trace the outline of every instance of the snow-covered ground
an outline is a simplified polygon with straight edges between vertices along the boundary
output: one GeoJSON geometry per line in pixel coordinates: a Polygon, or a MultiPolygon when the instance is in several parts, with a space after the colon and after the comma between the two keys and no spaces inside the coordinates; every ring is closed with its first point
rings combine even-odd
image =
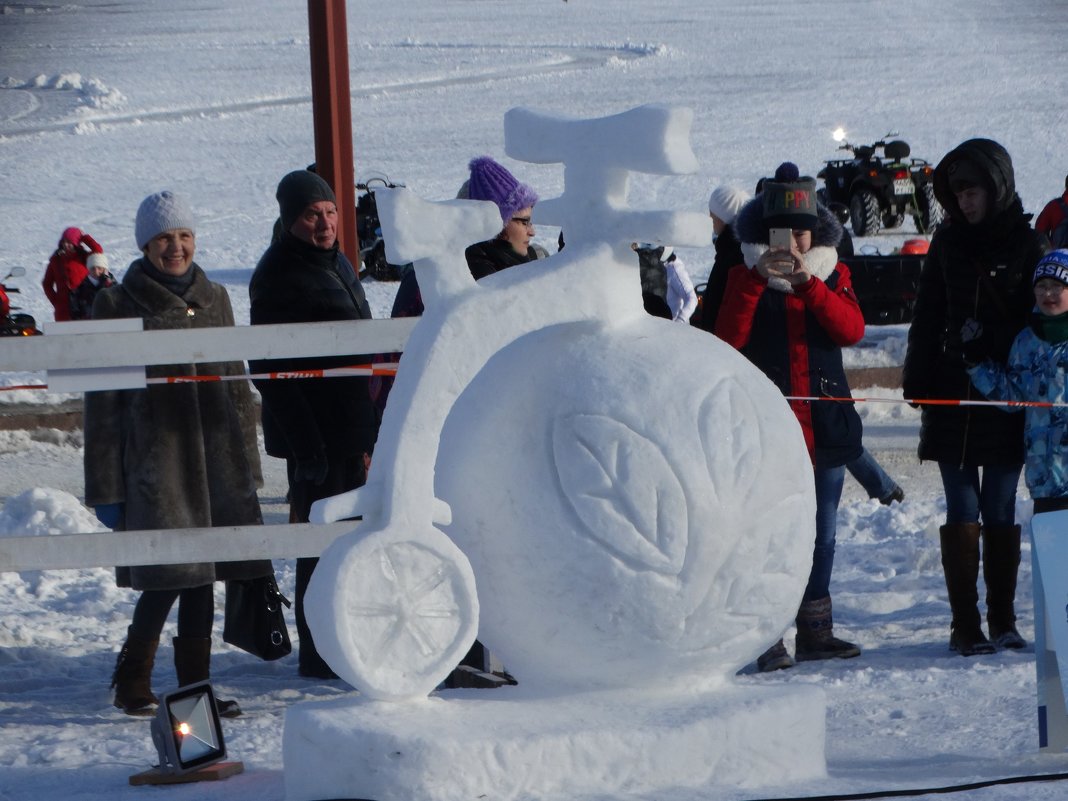
{"type": "MultiPolygon", "coordinates": [[[[1054,68],[1068,28],[1062,1],[880,0],[739,3],[734,0],[574,0],[527,5],[500,0],[409,0],[392,4],[348,4],[357,174],[383,173],[430,199],[452,197],[472,156],[491,153],[548,199],[562,188],[560,169],[505,160],[501,117],[517,104],[589,117],[652,102],[689,106],[696,110],[692,139],[701,170],[683,178],[635,176],[630,201],[637,207],[704,210],[709,187],[726,181],[748,188],[786,158],[811,174],[836,153],[829,133],[841,124],[858,143],[898,130],[916,155],[935,160],[965,138],[990,135],[1012,152],[1023,204],[1033,212],[1063,187],[1066,74],[1054,68]]],[[[0,9],[0,272],[18,264],[28,269],[19,303],[43,320],[52,314],[38,282],[62,228],[78,224],[104,244],[117,274],[135,255],[133,213],[142,196],[165,187],[184,192],[198,210],[198,262],[231,290],[239,323],[248,319],[247,281],[277,214],[273,193],[280,176],[313,160],[305,4],[243,0],[215,5],[176,0],[124,3],[6,3],[0,9]]],[[[842,505],[833,589],[837,623],[865,649],[860,659],[739,678],[747,684],[812,683],[826,690],[828,778],[805,787],[777,786],[724,799],[815,795],[944,785],[1068,769],[1068,756],[1037,753],[1033,649],[972,660],[947,651],[949,617],[936,540],[944,509],[935,467],[915,460],[917,413],[901,403],[865,402],[866,442],[907,491],[905,504],[882,508],[849,482],[842,505]]],[[[298,679],[294,657],[266,664],[218,643],[212,672],[225,697],[239,697],[247,715],[225,724],[231,754],[246,763],[246,774],[216,785],[148,790],[126,787],[126,779],[155,760],[146,721],[125,718],[110,706],[107,682],[135,595],[116,589],[107,569],[0,575],[0,799],[208,798],[282,799],[281,729],[287,704],[347,692],[343,684],[298,679]]],[[[11,534],[90,530],[96,524],[77,500],[83,492],[79,433],[0,431],[0,531],[11,534]]],[[[906,328],[875,328],[846,356],[850,367],[900,364],[906,328]]],[[[1062,799],[1066,788],[1053,783],[972,790],[968,799],[1062,799]]],[[[267,458],[268,477],[262,495],[269,522],[283,522],[284,472],[267,458]]],[[[1027,544],[1018,599],[1021,632],[1034,640],[1027,544]]],[[[375,316],[387,316],[395,286],[367,282],[375,316]]],[[[706,277],[712,252],[679,249],[696,282],[706,277]]],[[[857,241],[888,252],[913,232],[907,228],[857,241]]],[[[56,402],[54,394],[0,392],[0,400],[56,402]]],[[[157,687],[171,680],[170,651],[163,648],[156,671],[157,687]]],[[[278,563],[284,591],[292,590],[292,563],[278,563]]],[[[557,231],[539,227],[538,240],[553,250],[557,231]]],[[[855,387],[856,397],[893,396],[893,391],[855,387]]],[[[1026,524],[1031,506],[1021,488],[1019,519],[1026,524]]]]}

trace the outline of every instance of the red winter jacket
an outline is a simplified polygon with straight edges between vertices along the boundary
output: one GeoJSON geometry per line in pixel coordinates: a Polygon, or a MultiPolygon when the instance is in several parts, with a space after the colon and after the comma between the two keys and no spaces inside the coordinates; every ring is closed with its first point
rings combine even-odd
{"type": "Polygon", "coordinates": [[[102,247],[88,234],[82,234],[79,241],[70,248],[57,248],[49,260],[42,282],[43,290],[54,308],[54,320],[59,321],[71,321],[70,306],[70,293],[78,287],[88,274],[86,260],[91,253],[103,253],[102,247]]]}
{"type": "MultiPolygon", "coordinates": [[[[754,270],[741,263],[730,270],[714,333],[747,356],[786,396],[805,397],[850,398],[842,360],[841,348],[857,343],[864,335],[864,320],[852,288],[848,268],[838,261],[833,247],[815,247],[805,256],[814,277],[789,293],[772,287],[754,270]]],[[[815,467],[842,466],[861,454],[861,424],[852,402],[792,400],[788,401],[800,424],[815,467]]]]}
{"type": "Polygon", "coordinates": [[[1035,230],[1046,235],[1047,239],[1052,240],[1054,231],[1061,222],[1065,215],[1064,204],[1068,204],[1068,188],[1062,196],[1049,201],[1040,213],[1034,224],[1035,230]]]}

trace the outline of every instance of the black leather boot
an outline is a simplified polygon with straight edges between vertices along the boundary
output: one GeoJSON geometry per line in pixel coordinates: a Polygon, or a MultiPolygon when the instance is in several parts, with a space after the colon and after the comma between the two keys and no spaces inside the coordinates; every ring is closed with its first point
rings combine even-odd
{"type": "Polygon", "coordinates": [[[1006,526],[982,526],[983,574],[987,589],[987,619],[990,638],[998,648],[1023,649],[1027,644],[1015,627],[1014,603],[1020,557],[1020,545],[1021,529],[1019,525],[1006,526]]]}
{"type": "MultiPolygon", "coordinates": [[[[174,660],[178,684],[181,687],[210,679],[210,665],[211,639],[195,637],[175,637],[173,641],[174,651],[174,660]]],[[[242,712],[236,700],[226,700],[216,697],[216,706],[221,717],[230,718],[240,716],[242,712]]]]}
{"type": "Polygon", "coordinates": [[[110,686],[115,690],[113,704],[127,714],[135,716],[146,716],[154,714],[159,701],[151,689],[151,676],[154,664],[154,659],[158,646],[158,639],[149,640],[133,635],[128,629],[128,636],[118,655],[110,686]]]}
{"type": "Polygon", "coordinates": [[[977,585],[980,557],[979,549],[980,527],[978,523],[946,524],[940,528],[941,558],[952,612],[951,634],[949,648],[964,656],[990,654],[995,652],[995,646],[988,641],[981,628],[981,620],[978,608],[978,596],[977,585]]]}

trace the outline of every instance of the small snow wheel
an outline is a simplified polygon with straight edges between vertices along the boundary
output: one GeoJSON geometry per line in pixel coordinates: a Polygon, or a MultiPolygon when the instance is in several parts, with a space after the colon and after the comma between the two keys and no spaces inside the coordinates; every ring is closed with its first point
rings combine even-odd
{"type": "Polygon", "coordinates": [[[333,616],[317,614],[308,617],[318,649],[334,671],[368,697],[381,700],[397,700],[425,696],[436,688],[468,651],[477,633],[478,605],[473,574],[466,557],[445,534],[433,529],[419,536],[400,535],[387,529],[361,538],[358,531],[339,539],[323,554],[305,599],[321,614],[324,605],[333,609],[333,616]]]}

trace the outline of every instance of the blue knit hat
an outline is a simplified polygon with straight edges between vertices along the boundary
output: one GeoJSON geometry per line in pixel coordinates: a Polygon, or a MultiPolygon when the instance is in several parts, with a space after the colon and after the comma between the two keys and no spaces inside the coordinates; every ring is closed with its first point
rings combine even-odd
{"type": "Polygon", "coordinates": [[[147,197],[141,202],[136,215],[135,228],[135,237],[138,248],[143,249],[154,237],[165,231],[177,229],[189,229],[195,233],[195,220],[192,211],[185,198],[168,190],[163,190],[147,197]]]}
{"type": "Polygon", "coordinates": [[[539,197],[531,187],[518,181],[508,170],[488,156],[481,156],[469,162],[470,178],[467,184],[469,199],[492,201],[498,206],[503,222],[507,223],[517,211],[535,205],[539,197]]]}
{"type": "Polygon", "coordinates": [[[1068,285],[1068,249],[1057,249],[1046,254],[1039,262],[1035,269],[1033,276],[1033,285],[1043,278],[1051,278],[1068,285]]]}

